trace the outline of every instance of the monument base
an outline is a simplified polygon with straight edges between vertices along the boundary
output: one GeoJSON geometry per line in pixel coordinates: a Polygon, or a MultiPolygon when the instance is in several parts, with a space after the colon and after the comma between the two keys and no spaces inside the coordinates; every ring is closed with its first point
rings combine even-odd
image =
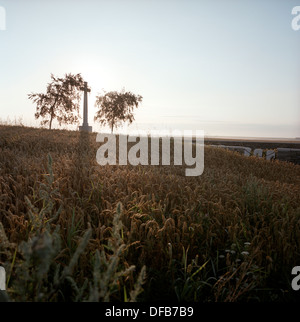
{"type": "Polygon", "coordinates": [[[92,132],[92,126],[84,125],[80,126],[79,127],[79,131],[92,132]]]}

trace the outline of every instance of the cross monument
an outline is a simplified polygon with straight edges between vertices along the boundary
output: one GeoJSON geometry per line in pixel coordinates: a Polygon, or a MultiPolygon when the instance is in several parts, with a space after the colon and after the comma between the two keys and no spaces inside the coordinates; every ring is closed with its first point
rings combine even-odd
{"type": "Polygon", "coordinates": [[[84,87],[81,88],[82,91],[84,91],[84,105],[83,118],[83,122],[82,126],[79,126],[79,131],[93,132],[92,131],[92,126],[89,126],[88,123],[88,104],[87,93],[91,91],[88,87],[87,84],[87,82],[84,82],[84,87]]]}

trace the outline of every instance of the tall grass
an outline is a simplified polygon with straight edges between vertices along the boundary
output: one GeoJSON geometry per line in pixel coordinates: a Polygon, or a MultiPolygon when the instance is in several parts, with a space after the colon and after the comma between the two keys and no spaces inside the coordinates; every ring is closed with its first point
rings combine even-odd
{"type": "Polygon", "coordinates": [[[95,135],[68,131],[48,130],[8,126],[0,126],[0,263],[7,271],[7,293],[11,301],[147,301],[152,300],[195,301],[287,301],[296,299],[296,294],[291,288],[291,269],[300,263],[300,166],[277,161],[271,162],[253,157],[248,158],[233,152],[205,147],[205,172],[199,177],[185,177],[183,166],[99,166],[96,162],[96,151],[99,146],[95,135]]]}

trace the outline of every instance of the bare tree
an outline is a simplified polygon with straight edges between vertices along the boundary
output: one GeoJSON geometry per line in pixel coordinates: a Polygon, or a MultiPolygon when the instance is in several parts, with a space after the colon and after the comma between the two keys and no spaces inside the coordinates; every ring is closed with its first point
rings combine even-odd
{"type": "Polygon", "coordinates": [[[66,74],[64,78],[59,78],[51,74],[51,81],[47,87],[46,93],[34,93],[28,94],[29,99],[33,100],[37,107],[35,115],[36,120],[40,117],[43,118],[41,125],[49,124],[49,129],[51,129],[53,120],[57,119],[59,125],[63,124],[71,124],[77,122],[79,118],[79,107],[81,96],[81,89],[84,85],[84,81],[81,74],[74,75],[70,73],[66,74]]]}
{"type": "Polygon", "coordinates": [[[136,109],[142,101],[142,96],[127,92],[123,89],[121,92],[113,91],[106,93],[101,96],[96,96],[96,101],[95,106],[99,108],[93,120],[98,121],[103,125],[109,124],[112,133],[115,127],[116,128],[123,122],[127,122],[132,123],[134,120],[133,110],[135,106],[136,109]]]}

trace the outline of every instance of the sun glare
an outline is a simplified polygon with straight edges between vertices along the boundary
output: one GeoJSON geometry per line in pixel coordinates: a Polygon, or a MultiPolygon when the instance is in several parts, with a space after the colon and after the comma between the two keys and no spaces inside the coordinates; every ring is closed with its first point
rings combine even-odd
{"type": "MultiPolygon", "coordinates": [[[[114,67],[114,63],[106,59],[95,57],[89,57],[84,56],[80,57],[77,57],[70,62],[69,67],[70,72],[75,73],[80,73],[91,89],[91,91],[88,95],[88,107],[89,115],[88,113],[89,122],[93,124],[93,117],[96,111],[95,104],[96,96],[102,94],[106,91],[112,90],[117,88],[118,90],[118,85],[116,81],[118,79],[117,74],[114,67]]],[[[63,68],[66,70],[66,67],[63,68]]]]}

